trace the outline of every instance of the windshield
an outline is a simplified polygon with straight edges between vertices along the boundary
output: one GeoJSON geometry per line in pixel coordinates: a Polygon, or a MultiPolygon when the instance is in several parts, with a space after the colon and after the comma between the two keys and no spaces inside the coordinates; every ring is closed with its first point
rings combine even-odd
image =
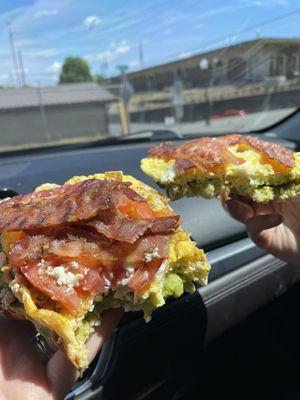
{"type": "Polygon", "coordinates": [[[0,3],[1,54],[0,77],[0,151],[65,144],[86,142],[154,129],[174,130],[183,134],[221,134],[231,132],[248,132],[267,128],[292,113],[300,104],[300,30],[299,25],[300,9],[298,0],[212,0],[208,1],[188,0],[113,0],[109,1],[41,0],[13,0],[0,3]]]}

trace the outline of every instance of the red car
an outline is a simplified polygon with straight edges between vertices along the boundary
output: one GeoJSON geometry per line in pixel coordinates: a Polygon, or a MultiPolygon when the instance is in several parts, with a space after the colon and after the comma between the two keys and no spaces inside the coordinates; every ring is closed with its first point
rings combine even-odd
{"type": "Polygon", "coordinates": [[[219,114],[216,114],[211,117],[211,119],[215,120],[226,117],[238,116],[243,117],[247,115],[246,111],[242,109],[229,109],[219,114]]]}

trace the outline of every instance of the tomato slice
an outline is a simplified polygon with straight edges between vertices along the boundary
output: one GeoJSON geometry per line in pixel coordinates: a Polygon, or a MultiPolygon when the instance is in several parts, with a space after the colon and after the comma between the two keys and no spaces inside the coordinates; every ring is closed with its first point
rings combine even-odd
{"type": "Polygon", "coordinates": [[[110,282],[106,279],[106,281],[102,275],[101,277],[99,273],[97,270],[93,269],[89,269],[85,272],[84,273],[84,277],[81,282],[80,285],[75,287],[76,292],[79,293],[92,296],[95,296],[103,292],[110,287],[110,282]]]}
{"type": "Polygon", "coordinates": [[[152,262],[142,264],[135,272],[128,285],[131,289],[132,288],[135,292],[140,293],[147,289],[150,285],[156,272],[157,272],[159,268],[162,263],[163,259],[155,259],[151,261],[152,262]]]}
{"type": "Polygon", "coordinates": [[[173,212],[168,210],[159,211],[159,212],[155,211],[154,212],[148,204],[149,203],[143,202],[138,202],[128,198],[124,198],[118,208],[121,213],[129,216],[133,218],[142,219],[150,219],[160,217],[172,216],[177,215],[173,212]]]}
{"type": "MultiPolygon", "coordinates": [[[[26,278],[34,287],[47,296],[56,301],[66,308],[71,314],[76,315],[80,310],[82,306],[82,300],[73,288],[68,288],[64,285],[59,285],[56,280],[47,273],[45,266],[42,268],[38,266],[39,260],[35,260],[31,263],[28,263],[20,268],[22,272],[26,278]]],[[[49,266],[51,265],[49,262],[49,266]]]]}
{"type": "Polygon", "coordinates": [[[133,200],[128,198],[124,198],[122,202],[119,206],[118,208],[121,213],[129,216],[133,218],[142,219],[150,219],[155,217],[156,216],[152,209],[150,207],[146,202],[137,202],[133,200]]]}

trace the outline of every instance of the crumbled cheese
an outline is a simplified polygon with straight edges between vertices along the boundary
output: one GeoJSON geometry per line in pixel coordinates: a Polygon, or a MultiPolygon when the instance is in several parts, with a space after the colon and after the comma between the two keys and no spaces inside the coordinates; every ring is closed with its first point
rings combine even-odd
{"type": "Polygon", "coordinates": [[[20,285],[16,282],[15,281],[10,284],[10,288],[14,295],[17,295],[19,291],[20,287],[20,285]]]}
{"type": "Polygon", "coordinates": [[[94,305],[92,301],[91,304],[89,306],[88,311],[91,312],[94,310],[95,305],[94,305]]]}
{"type": "Polygon", "coordinates": [[[74,261],[72,261],[71,264],[71,268],[75,268],[74,269],[78,268],[78,263],[74,261]]]}
{"type": "Polygon", "coordinates": [[[164,182],[173,182],[175,177],[176,177],[176,171],[174,165],[170,165],[165,172],[165,173],[163,177],[164,182]]]}
{"type": "Polygon", "coordinates": [[[145,253],[144,255],[144,259],[146,263],[150,263],[153,259],[161,257],[160,256],[158,252],[158,248],[157,247],[150,253],[145,253]]]}
{"type": "Polygon", "coordinates": [[[133,267],[131,266],[126,266],[126,265],[123,267],[125,271],[125,277],[117,282],[118,285],[124,286],[128,284],[135,271],[133,267]]]}
{"type": "Polygon", "coordinates": [[[75,287],[79,286],[79,282],[84,276],[81,274],[72,274],[74,273],[68,271],[66,274],[65,270],[63,266],[59,266],[54,268],[52,269],[54,270],[47,270],[48,275],[56,279],[57,283],[60,285],[66,285],[70,291],[73,287],[75,287]]]}
{"type": "Polygon", "coordinates": [[[105,282],[104,290],[106,291],[110,288],[111,284],[110,280],[104,275],[103,274],[104,284],[105,282]]]}
{"type": "Polygon", "coordinates": [[[44,267],[45,263],[45,259],[44,261],[43,257],[37,265],[39,267],[44,267]]]}

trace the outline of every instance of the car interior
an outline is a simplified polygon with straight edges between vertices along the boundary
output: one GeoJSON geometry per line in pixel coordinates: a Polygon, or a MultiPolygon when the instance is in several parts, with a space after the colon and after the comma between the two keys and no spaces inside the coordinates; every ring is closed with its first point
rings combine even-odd
{"type": "MultiPolygon", "coordinates": [[[[208,286],[198,288],[195,294],[186,294],[182,298],[174,300],[155,312],[151,322],[145,323],[139,313],[127,313],[111,338],[104,346],[96,360],[65,399],[118,399],[122,398],[149,399],[196,399],[203,395],[243,398],[262,396],[273,399],[282,398],[288,393],[296,396],[299,392],[295,375],[298,367],[298,322],[295,316],[299,293],[300,268],[289,266],[255,246],[247,236],[243,226],[229,217],[218,200],[207,200],[199,198],[185,198],[172,203],[172,207],[182,216],[185,230],[191,232],[193,240],[206,251],[212,267],[208,286]]],[[[79,148],[57,148],[11,154],[2,153],[0,164],[1,198],[31,191],[41,182],[62,183],[75,173],[82,175],[111,170],[122,170],[153,186],[152,182],[140,172],[139,161],[151,146],[160,143],[164,132],[152,132],[142,133],[142,138],[136,135],[99,146],[95,144],[79,148]]],[[[271,130],[255,133],[259,138],[282,144],[294,150],[299,149],[299,143],[288,132],[300,130],[300,113],[297,112],[271,130]]],[[[173,139],[176,144],[187,138],[179,139],[174,132],[173,139]]],[[[167,131],[166,136],[170,141],[172,135],[167,131]]]]}
{"type": "MultiPolygon", "coordinates": [[[[3,15],[12,20],[0,23],[6,31],[8,70],[0,66],[0,199],[28,193],[43,183],[62,184],[72,177],[119,170],[146,183],[165,195],[165,191],[142,172],[140,162],[150,148],[167,141],[179,145],[190,139],[236,133],[246,134],[287,147],[293,151],[300,151],[300,75],[299,4],[291,0],[210,2],[155,0],[97,2],[56,1],[52,2],[28,0],[29,10],[4,10],[3,15]],[[32,39],[40,39],[41,43],[30,45],[32,39]],[[83,72],[77,77],[80,64],[83,72]]],[[[128,312],[88,368],[66,396],[64,400],[127,400],[260,399],[280,400],[300,398],[300,322],[298,309],[300,300],[300,268],[286,264],[255,245],[248,236],[244,225],[231,218],[218,199],[209,200],[194,197],[171,201],[171,207],[182,217],[184,229],[206,254],[212,267],[207,286],[196,286],[196,292],[169,301],[153,313],[151,321],[146,323],[141,312],[128,312]]]]}

